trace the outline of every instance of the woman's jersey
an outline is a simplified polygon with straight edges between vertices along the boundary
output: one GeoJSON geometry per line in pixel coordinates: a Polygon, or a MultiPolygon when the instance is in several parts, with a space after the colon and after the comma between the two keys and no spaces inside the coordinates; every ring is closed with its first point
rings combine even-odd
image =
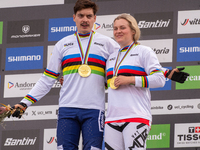
{"type": "MultiPolygon", "coordinates": [[[[151,102],[150,104],[151,97],[150,93],[149,88],[163,87],[165,83],[165,78],[163,72],[156,55],[151,48],[144,46],[140,45],[136,45],[136,47],[132,47],[131,49],[122,62],[117,73],[117,76],[121,75],[126,76],[135,76],[135,85],[120,85],[116,90],[110,89],[110,81],[113,76],[113,70],[118,55],[118,51],[111,54],[106,64],[107,75],[108,93],[108,107],[107,112],[106,121],[113,121],[125,119],[130,118],[141,118],[146,119],[150,121],[152,120],[151,111],[151,102]]],[[[127,46],[121,50],[118,63],[123,57],[127,50],[127,46]]]]}
{"type": "MultiPolygon", "coordinates": [[[[64,38],[57,42],[55,46],[49,63],[47,67],[42,76],[31,91],[24,98],[21,102],[25,103],[29,106],[34,103],[40,100],[43,96],[47,94],[58,77],[61,69],[64,77],[63,85],[60,91],[59,103],[59,107],[71,107],[93,109],[97,109],[104,110],[105,102],[105,71],[106,61],[111,53],[119,49],[119,45],[112,39],[101,34],[94,32],[93,38],[91,42],[87,64],[91,67],[91,73],[89,77],[81,77],[78,72],[78,69],[82,62],[80,51],[77,41],[76,34],[71,35],[64,38]]],[[[88,44],[89,34],[85,34],[83,35],[79,34],[84,54],[88,44]]]]}

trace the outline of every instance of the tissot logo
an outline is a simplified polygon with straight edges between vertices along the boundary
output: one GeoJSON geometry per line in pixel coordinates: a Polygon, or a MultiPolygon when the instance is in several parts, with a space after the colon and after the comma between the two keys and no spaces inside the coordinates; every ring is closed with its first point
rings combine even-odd
{"type": "Polygon", "coordinates": [[[175,124],[175,132],[174,137],[175,141],[174,143],[174,147],[199,147],[200,145],[200,127],[199,123],[189,123],[191,124],[187,123],[189,124],[175,124]]]}
{"type": "Polygon", "coordinates": [[[7,35],[7,43],[15,43],[32,42],[40,42],[44,41],[44,20],[30,20],[26,21],[10,21],[8,22],[7,35]]]}
{"type": "Polygon", "coordinates": [[[2,134],[3,134],[2,139],[1,149],[4,150],[24,149],[33,150],[39,149],[39,135],[40,131],[38,130],[17,130],[15,131],[3,131],[2,134]]]}
{"type": "Polygon", "coordinates": [[[138,25],[142,33],[142,35],[153,35],[168,34],[172,34],[173,32],[173,12],[160,12],[158,13],[149,13],[135,14],[134,16],[138,22],[138,25]]]}

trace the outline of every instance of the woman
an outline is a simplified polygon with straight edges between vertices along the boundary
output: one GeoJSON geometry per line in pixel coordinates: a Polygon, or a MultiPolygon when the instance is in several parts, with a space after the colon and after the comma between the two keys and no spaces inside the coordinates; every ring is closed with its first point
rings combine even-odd
{"type": "Polygon", "coordinates": [[[145,146],[147,136],[150,130],[152,119],[151,110],[151,106],[150,102],[151,98],[149,88],[163,87],[165,83],[165,78],[161,69],[162,68],[155,54],[150,47],[143,46],[139,45],[138,41],[140,37],[140,30],[135,19],[131,15],[127,14],[123,14],[114,19],[114,37],[121,47],[119,51],[111,54],[107,61],[106,68],[107,72],[108,94],[108,107],[106,119],[105,124],[105,145],[106,149],[124,150],[135,149],[141,150],[146,149],[146,144],[145,146]]]}

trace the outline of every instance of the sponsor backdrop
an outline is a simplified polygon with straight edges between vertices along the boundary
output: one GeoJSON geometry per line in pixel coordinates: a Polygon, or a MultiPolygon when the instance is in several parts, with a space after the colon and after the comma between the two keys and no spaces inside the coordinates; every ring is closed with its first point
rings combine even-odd
{"type": "MultiPolygon", "coordinates": [[[[128,13],[134,16],[137,20],[142,33],[140,41],[141,44],[151,47],[156,54],[162,66],[171,69],[177,67],[185,67],[185,71],[191,73],[184,84],[180,84],[166,79],[166,85],[162,88],[151,89],[152,97],[152,104],[151,108],[153,117],[152,127],[147,140],[147,149],[154,150],[171,150],[175,149],[188,150],[200,150],[200,94],[199,96],[200,87],[200,0],[170,0],[166,1],[154,0],[142,0],[138,1],[134,0],[93,0],[98,3],[99,9],[97,15],[97,19],[94,25],[93,30],[113,38],[113,20],[119,13],[128,13]]],[[[20,0],[17,4],[15,0],[1,0],[0,5],[0,103],[13,105],[19,102],[32,88],[41,76],[48,63],[52,53],[53,48],[57,41],[68,35],[73,34],[77,29],[72,17],[75,0],[30,0],[32,1],[20,0]]],[[[49,93],[37,103],[29,107],[21,120],[13,118],[6,119],[3,125],[0,125],[0,150],[19,150],[23,149],[34,150],[55,150],[57,141],[56,134],[56,125],[58,110],[58,103],[59,91],[61,87],[59,81],[56,81],[49,93]]],[[[79,149],[83,149],[81,143],[79,149]]]]}

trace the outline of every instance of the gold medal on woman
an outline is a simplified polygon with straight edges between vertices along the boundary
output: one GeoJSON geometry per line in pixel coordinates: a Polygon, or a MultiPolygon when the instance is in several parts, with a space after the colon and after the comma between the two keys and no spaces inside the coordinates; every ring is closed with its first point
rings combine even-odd
{"type": "Polygon", "coordinates": [[[80,76],[84,77],[88,77],[91,73],[91,67],[90,69],[89,65],[85,64],[83,64],[78,68],[78,72],[80,76]]]}
{"type": "Polygon", "coordinates": [[[110,87],[113,89],[117,89],[119,86],[116,87],[114,84],[114,82],[117,77],[118,76],[114,76],[113,78],[112,76],[110,83],[110,87]]]}

